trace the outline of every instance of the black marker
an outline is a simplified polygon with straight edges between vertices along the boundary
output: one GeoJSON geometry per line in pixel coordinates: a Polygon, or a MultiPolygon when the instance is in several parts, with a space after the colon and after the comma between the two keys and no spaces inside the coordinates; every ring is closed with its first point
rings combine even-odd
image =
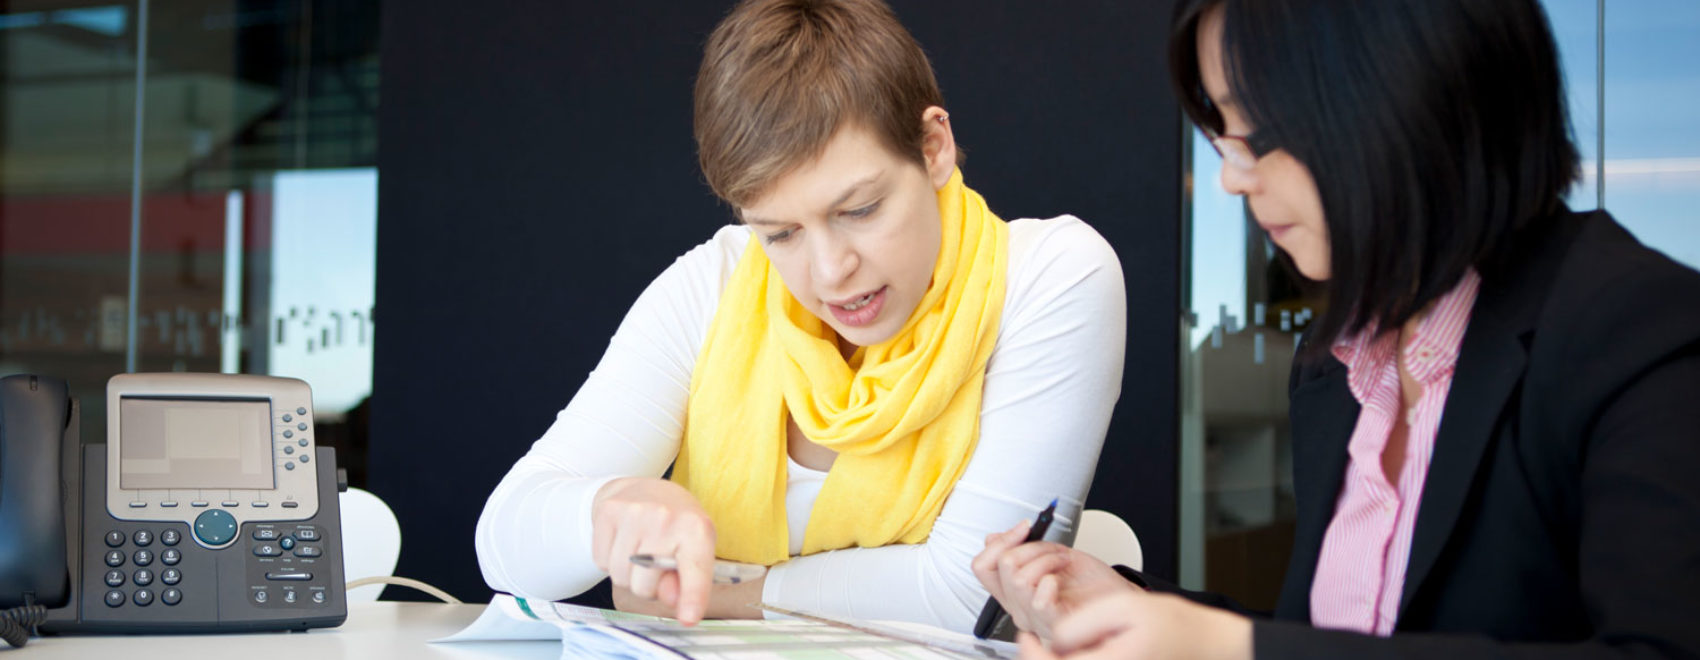
{"type": "MultiPolygon", "coordinates": [[[[995,598],[988,598],[987,602],[982,611],[975,625],[973,632],[974,636],[981,639],[986,639],[991,636],[1006,613],[995,598]]],[[[1041,540],[1050,526],[1058,502],[1054,498],[1051,503],[1038,515],[1030,529],[1023,544],[1041,540]]]]}

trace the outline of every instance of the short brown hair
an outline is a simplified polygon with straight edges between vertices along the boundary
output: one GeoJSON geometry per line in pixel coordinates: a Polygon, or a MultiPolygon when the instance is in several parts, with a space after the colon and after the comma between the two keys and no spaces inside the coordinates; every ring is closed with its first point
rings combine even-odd
{"type": "Polygon", "coordinates": [[[777,178],[820,153],[840,126],[857,122],[877,135],[893,153],[922,163],[922,114],[928,106],[942,106],[943,99],[924,51],[881,0],[742,0],[716,28],[707,43],[695,86],[694,129],[701,169],[714,192],[736,208],[752,202],[777,178]]]}

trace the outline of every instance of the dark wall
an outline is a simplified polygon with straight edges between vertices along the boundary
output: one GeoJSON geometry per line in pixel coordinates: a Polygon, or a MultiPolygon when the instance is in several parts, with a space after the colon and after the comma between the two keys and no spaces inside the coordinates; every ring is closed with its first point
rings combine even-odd
{"type": "MultiPolygon", "coordinates": [[[[484,499],[515,459],[544,431],[593,367],[628,305],[656,274],[731,218],[700,181],[690,130],[691,85],[702,42],[731,2],[617,3],[538,0],[491,5],[442,0],[383,4],[377,314],[370,484],[396,510],[406,537],[397,574],[426,580],[467,599],[488,594],[477,568],[471,535],[484,499]]],[[[1108,238],[1121,256],[1130,298],[1126,377],[1089,506],[1117,511],[1142,535],[1149,569],[1171,578],[1175,569],[1180,160],[1180,118],[1167,90],[1162,53],[1168,3],[988,3],[966,0],[897,0],[895,8],[933,58],[959,140],[969,153],[965,177],[1006,218],[1078,214],[1108,238]]]]}

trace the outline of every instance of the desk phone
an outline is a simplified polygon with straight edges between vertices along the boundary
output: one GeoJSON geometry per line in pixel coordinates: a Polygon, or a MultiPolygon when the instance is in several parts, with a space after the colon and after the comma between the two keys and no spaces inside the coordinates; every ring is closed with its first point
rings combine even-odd
{"type": "Polygon", "coordinates": [[[49,608],[43,632],[206,632],[298,629],[337,626],[347,619],[334,450],[316,445],[310,388],[302,380],[252,375],[176,374],[118,374],[107,386],[107,443],[63,448],[66,592],[61,605],[40,598],[49,608]]]}

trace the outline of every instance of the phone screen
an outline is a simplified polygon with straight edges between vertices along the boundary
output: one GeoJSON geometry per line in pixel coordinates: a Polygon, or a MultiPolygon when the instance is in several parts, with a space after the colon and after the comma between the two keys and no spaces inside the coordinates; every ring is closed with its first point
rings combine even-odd
{"type": "Polygon", "coordinates": [[[119,487],[128,490],[180,489],[224,489],[265,490],[275,489],[270,400],[260,399],[219,400],[124,397],[120,400],[119,487]]]}

